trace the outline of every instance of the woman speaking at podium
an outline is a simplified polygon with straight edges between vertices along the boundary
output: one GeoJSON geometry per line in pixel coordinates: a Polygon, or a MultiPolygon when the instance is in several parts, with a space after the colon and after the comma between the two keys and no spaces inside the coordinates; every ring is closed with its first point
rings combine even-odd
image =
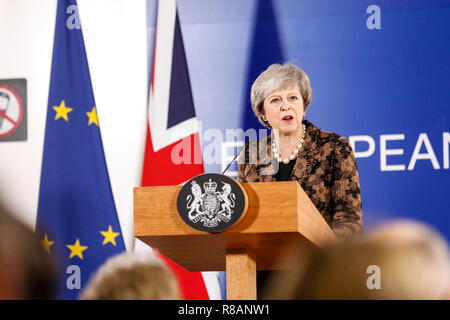
{"type": "Polygon", "coordinates": [[[246,144],[238,165],[238,182],[297,181],[311,200],[338,238],[356,238],[362,233],[362,213],[359,178],[354,156],[351,147],[346,139],[334,133],[322,131],[304,118],[312,97],[312,91],[308,77],[302,69],[290,64],[273,64],[258,76],[251,88],[251,102],[253,111],[261,123],[266,127],[272,129],[271,135],[264,139],[259,141],[256,147],[252,148],[250,143],[246,144]]]}

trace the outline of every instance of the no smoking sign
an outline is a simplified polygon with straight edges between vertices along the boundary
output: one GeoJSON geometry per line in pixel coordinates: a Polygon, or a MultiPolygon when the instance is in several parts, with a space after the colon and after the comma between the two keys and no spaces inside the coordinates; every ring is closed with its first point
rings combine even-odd
{"type": "Polygon", "coordinates": [[[27,108],[26,79],[9,79],[7,80],[0,80],[0,141],[18,141],[27,140],[27,108]]]}

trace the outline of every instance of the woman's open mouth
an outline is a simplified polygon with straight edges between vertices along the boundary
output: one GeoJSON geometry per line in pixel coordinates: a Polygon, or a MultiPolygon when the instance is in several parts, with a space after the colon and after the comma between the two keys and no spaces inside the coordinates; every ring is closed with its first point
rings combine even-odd
{"type": "Polygon", "coordinates": [[[282,120],[285,121],[291,121],[295,118],[293,116],[287,115],[283,117],[282,120]]]}

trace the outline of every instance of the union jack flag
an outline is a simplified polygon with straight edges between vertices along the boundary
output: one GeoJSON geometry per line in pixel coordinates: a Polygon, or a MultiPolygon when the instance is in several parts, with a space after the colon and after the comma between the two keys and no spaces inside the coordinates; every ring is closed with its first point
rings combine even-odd
{"type": "MultiPolygon", "coordinates": [[[[143,169],[142,186],[178,185],[197,175],[204,173],[198,127],[190,83],[187,63],[177,9],[175,0],[166,0],[158,2],[158,11],[155,42],[149,101],[147,138],[143,169]]],[[[176,275],[184,299],[210,299],[201,272],[189,272],[163,256],[165,261],[176,275]]]]}

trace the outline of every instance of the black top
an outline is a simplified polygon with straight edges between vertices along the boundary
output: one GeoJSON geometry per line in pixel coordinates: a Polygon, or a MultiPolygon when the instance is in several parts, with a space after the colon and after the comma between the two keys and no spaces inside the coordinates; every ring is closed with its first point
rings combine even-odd
{"type": "Polygon", "coordinates": [[[291,160],[288,164],[285,164],[282,162],[279,163],[279,169],[275,176],[276,181],[289,181],[291,176],[292,170],[296,161],[295,160],[291,160]]]}

